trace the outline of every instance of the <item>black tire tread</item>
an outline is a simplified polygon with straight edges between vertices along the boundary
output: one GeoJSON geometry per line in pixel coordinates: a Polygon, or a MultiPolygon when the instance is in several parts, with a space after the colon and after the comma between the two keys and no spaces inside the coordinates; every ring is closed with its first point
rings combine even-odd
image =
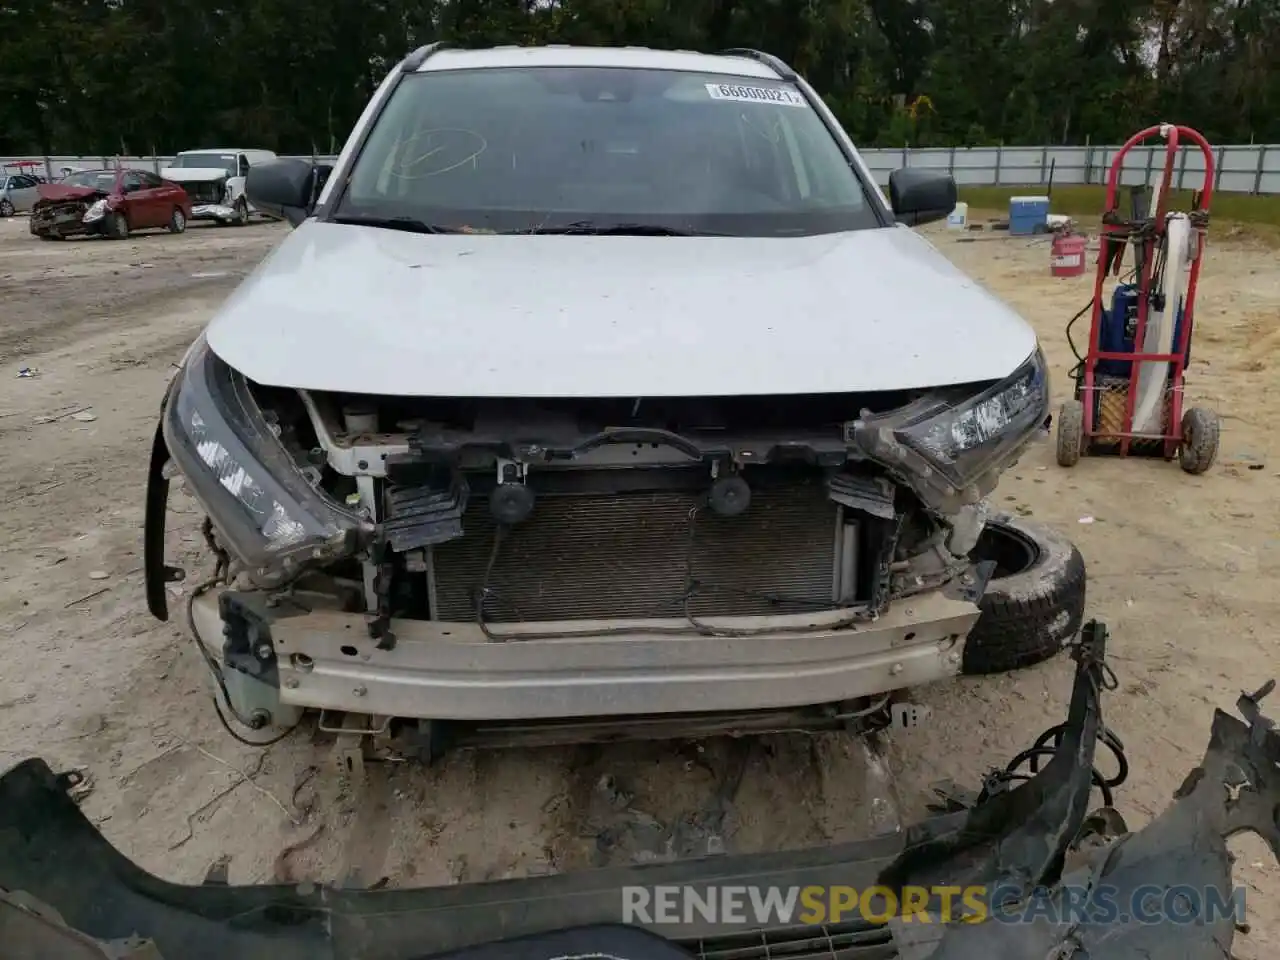
{"type": "Polygon", "coordinates": [[[1184,413],[1182,425],[1183,431],[1183,443],[1179,453],[1180,466],[1186,472],[1193,475],[1203,474],[1211,467],[1216,458],[1220,442],[1221,422],[1217,415],[1206,408],[1192,407],[1184,413]]]}
{"type": "MultiPolygon", "coordinates": [[[[966,641],[962,669],[965,674],[978,675],[1005,672],[1035,665],[1057,654],[1081,629],[1085,614],[1087,575],[1085,562],[1078,549],[1059,535],[1050,532],[1050,551],[1066,556],[1050,557],[1035,588],[1025,589],[1026,578],[1031,572],[992,582],[979,603],[981,613],[966,641]],[[1024,587],[1014,592],[1007,590],[1010,585],[1024,587]]],[[[1041,532],[1044,528],[1016,521],[1025,532],[1041,532]]],[[[993,522],[1015,523],[1007,518],[993,518],[993,522]]]]}
{"type": "Polygon", "coordinates": [[[1059,465],[1065,467],[1071,467],[1079,463],[1083,450],[1084,409],[1081,401],[1073,399],[1064,402],[1060,407],[1057,426],[1056,458],[1059,465]]]}
{"type": "Polygon", "coordinates": [[[107,214],[111,219],[106,223],[104,232],[107,239],[114,240],[120,240],[127,239],[131,232],[127,220],[122,212],[117,212],[107,214]]]}

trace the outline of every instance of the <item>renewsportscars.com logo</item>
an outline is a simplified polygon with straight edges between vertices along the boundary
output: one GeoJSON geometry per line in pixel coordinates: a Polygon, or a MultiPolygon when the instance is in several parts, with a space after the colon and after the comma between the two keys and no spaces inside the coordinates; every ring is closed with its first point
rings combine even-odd
{"type": "Polygon", "coordinates": [[[1151,884],[1125,890],[1104,884],[1095,886],[1065,886],[1023,897],[1020,887],[909,886],[897,891],[886,887],[821,886],[789,887],[736,885],[632,886],[622,888],[622,923],[652,926],[704,923],[759,927],[830,924],[857,919],[880,925],[893,919],[921,923],[981,922],[1028,923],[1045,921],[1083,925],[1130,924],[1205,924],[1227,919],[1243,924],[1245,917],[1244,887],[1225,893],[1217,888],[1151,884]],[[987,904],[1008,902],[1013,904],[993,911],[987,904]]]}

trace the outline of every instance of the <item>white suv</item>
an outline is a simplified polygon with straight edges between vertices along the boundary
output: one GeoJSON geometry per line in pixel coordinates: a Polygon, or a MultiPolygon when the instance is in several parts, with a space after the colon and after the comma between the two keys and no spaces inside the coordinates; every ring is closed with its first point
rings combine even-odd
{"type": "Polygon", "coordinates": [[[249,170],[249,197],[297,227],[218,311],[169,389],[151,475],[147,564],[153,612],[167,617],[162,549],[168,457],[208,512],[221,565],[214,585],[195,599],[191,618],[224,700],[243,723],[286,727],[307,707],[425,721],[611,723],[623,731],[670,729],[710,712],[736,729],[843,723],[873,714],[892,691],[960,673],[1007,669],[1046,658],[1081,627],[1085,568],[1078,552],[1051,531],[987,513],[986,494],[1047,421],[1049,378],[1034,333],[1016,313],[959,271],[908,225],[944,218],[956,201],[951,177],[917,169],[894,173],[888,201],[820,96],[783,64],[764,54],[551,47],[462,50],[424,47],[393,69],[366,108],[332,170],[285,158],[249,170]]]}

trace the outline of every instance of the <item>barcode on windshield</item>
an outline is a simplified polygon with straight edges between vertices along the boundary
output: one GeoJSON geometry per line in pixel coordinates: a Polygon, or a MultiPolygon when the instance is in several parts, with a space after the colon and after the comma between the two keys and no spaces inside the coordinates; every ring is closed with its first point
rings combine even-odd
{"type": "Polygon", "coordinates": [[[796,91],[782,88],[749,86],[721,83],[706,83],[706,89],[712,99],[737,102],[768,103],[800,107],[808,106],[804,97],[796,91]]]}

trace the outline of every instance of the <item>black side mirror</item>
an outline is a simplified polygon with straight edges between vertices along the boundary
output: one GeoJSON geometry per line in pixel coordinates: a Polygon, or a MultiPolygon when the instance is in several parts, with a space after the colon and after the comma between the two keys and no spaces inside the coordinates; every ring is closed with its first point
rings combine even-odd
{"type": "Polygon", "coordinates": [[[890,173],[889,188],[891,206],[897,221],[912,227],[945,219],[955,208],[957,201],[957,187],[954,179],[951,175],[921,168],[903,168],[890,173]]]}
{"type": "Polygon", "coordinates": [[[246,180],[245,192],[250,203],[261,212],[279,219],[284,219],[296,227],[311,214],[314,207],[316,168],[310,161],[294,158],[277,158],[250,167],[246,180]]]}
{"type": "Polygon", "coordinates": [[[314,204],[318,203],[319,197],[324,188],[333,169],[333,164],[316,164],[315,169],[312,203],[314,204]]]}

